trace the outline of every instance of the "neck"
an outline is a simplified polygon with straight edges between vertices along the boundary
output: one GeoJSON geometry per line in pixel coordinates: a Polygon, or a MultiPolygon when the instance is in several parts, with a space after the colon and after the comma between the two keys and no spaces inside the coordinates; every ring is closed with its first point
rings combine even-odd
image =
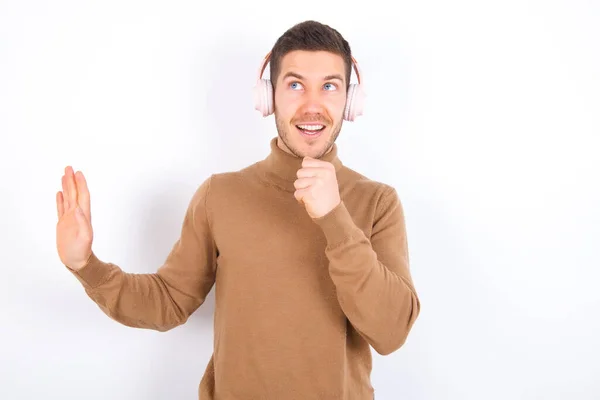
{"type": "MultiPolygon", "coordinates": [[[[284,190],[291,192],[295,191],[294,183],[297,178],[297,172],[302,166],[303,158],[297,156],[280,147],[277,136],[270,141],[270,146],[271,152],[265,159],[259,162],[261,173],[266,180],[284,190]]],[[[320,160],[332,163],[337,171],[343,166],[337,154],[337,147],[335,143],[328,152],[320,158],[320,160]]]]}

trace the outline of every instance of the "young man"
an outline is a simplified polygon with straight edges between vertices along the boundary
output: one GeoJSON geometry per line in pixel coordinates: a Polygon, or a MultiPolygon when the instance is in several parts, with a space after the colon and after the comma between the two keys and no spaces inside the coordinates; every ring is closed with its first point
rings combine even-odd
{"type": "Polygon", "coordinates": [[[371,180],[344,166],[338,156],[335,143],[344,119],[352,119],[358,112],[347,102],[355,100],[348,94],[352,60],[349,45],[336,30],[312,20],[293,26],[279,38],[270,53],[272,89],[267,79],[257,85],[257,108],[265,115],[274,112],[278,134],[271,142],[271,152],[265,159],[236,172],[213,174],[201,184],[191,200],[182,225],[181,235],[157,273],[135,274],[125,273],[119,266],[100,260],[91,248],[93,236],[90,212],[90,196],[83,174],[67,167],[62,178],[62,192],[57,192],[57,248],[61,260],[81,283],[89,297],[110,317],[127,326],[165,331],[184,323],[203,302],[214,284],[216,297],[214,335],[214,351],[199,386],[200,400],[263,399],[267,400],[312,399],[365,400],[375,398],[370,379],[372,363],[370,346],[384,356],[402,347],[421,309],[411,278],[404,218],[400,201],[394,188],[371,180]]]}

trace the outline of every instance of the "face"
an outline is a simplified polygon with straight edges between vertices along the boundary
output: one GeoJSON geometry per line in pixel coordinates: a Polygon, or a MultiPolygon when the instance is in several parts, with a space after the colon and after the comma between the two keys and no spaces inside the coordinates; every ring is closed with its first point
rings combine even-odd
{"type": "Polygon", "coordinates": [[[342,57],[333,53],[322,51],[299,51],[288,52],[282,59],[274,96],[274,113],[279,137],[278,144],[283,150],[302,158],[306,156],[318,158],[330,151],[341,130],[346,99],[345,65],[342,57]]]}

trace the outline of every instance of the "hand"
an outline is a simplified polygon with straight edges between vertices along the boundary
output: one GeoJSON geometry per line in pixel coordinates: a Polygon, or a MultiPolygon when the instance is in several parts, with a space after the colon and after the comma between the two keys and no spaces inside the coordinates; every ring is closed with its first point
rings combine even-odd
{"type": "Polygon", "coordinates": [[[93,232],[91,224],[90,203],[90,197],[86,181],[81,171],[74,173],[73,168],[69,166],[65,168],[65,173],[62,177],[62,191],[56,194],[58,221],[56,229],[56,241],[58,253],[62,263],[75,271],[81,269],[86,263],[91,253],[91,248],[93,237],[93,232]]]}
{"type": "Polygon", "coordinates": [[[318,218],[324,216],[336,207],[341,202],[335,168],[331,163],[315,159],[309,157],[305,157],[302,164],[302,168],[298,170],[297,174],[298,178],[294,184],[296,191],[294,195],[297,200],[304,205],[311,218],[318,218]]]}

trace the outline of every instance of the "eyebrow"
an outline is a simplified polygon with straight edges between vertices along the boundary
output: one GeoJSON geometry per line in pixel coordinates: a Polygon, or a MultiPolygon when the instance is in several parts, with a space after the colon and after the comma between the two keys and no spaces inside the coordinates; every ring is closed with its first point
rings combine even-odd
{"type": "MultiPolygon", "coordinates": [[[[297,73],[293,72],[288,72],[283,76],[283,80],[288,79],[286,78],[293,77],[301,80],[305,79],[303,76],[297,73]]],[[[324,80],[332,80],[336,79],[341,81],[343,83],[343,79],[341,75],[337,74],[331,74],[333,75],[328,75],[324,77],[324,80]]]]}

